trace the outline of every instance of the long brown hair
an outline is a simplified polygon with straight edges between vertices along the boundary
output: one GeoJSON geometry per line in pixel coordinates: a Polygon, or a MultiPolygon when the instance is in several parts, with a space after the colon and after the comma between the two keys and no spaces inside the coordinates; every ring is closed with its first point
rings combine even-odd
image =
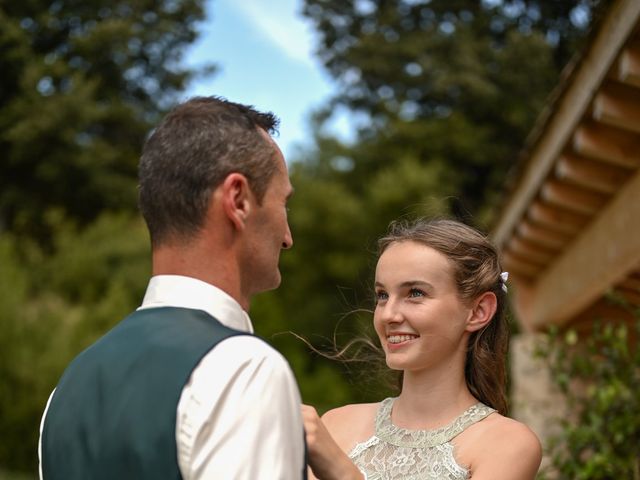
{"type": "Polygon", "coordinates": [[[448,258],[453,269],[453,274],[460,298],[464,302],[469,302],[488,291],[495,293],[497,300],[497,310],[490,322],[482,329],[470,335],[465,364],[465,377],[468,388],[478,400],[504,414],[507,410],[506,393],[506,358],[508,347],[508,328],[505,315],[506,296],[497,251],[486,236],[473,228],[457,221],[445,219],[429,220],[419,219],[414,221],[399,221],[391,223],[388,233],[378,241],[380,256],[393,242],[412,241],[425,245],[439,252],[448,258]]]}

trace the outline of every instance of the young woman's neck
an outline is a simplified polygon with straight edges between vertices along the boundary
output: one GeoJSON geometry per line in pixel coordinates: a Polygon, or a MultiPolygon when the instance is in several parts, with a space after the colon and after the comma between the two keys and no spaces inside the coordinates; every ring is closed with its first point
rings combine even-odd
{"type": "Polygon", "coordinates": [[[394,405],[393,419],[397,426],[412,429],[431,429],[444,426],[477,401],[469,391],[464,376],[464,368],[455,362],[449,365],[440,365],[438,368],[404,372],[402,391],[394,405]]]}

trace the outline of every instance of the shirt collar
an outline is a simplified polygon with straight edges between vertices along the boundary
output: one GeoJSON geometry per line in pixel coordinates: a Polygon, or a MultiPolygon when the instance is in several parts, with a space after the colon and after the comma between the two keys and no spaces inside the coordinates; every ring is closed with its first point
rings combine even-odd
{"type": "Polygon", "coordinates": [[[203,310],[228,327],[245,332],[253,333],[253,327],[249,316],[242,308],[239,303],[224,291],[210,284],[194,278],[177,275],[158,275],[151,277],[142,304],[137,310],[162,307],[177,307],[203,310]]]}

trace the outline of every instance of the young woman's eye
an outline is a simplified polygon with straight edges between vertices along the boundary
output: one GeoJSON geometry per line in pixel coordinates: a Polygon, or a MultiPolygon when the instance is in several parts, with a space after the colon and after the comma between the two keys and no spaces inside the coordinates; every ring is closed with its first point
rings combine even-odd
{"type": "Polygon", "coordinates": [[[409,292],[409,297],[412,298],[416,298],[425,296],[425,294],[422,290],[414,288],[412,288],[409,292]]]}
{"type": "Polygon", "coordinates": [[[384,291],[376,291],[375,294],[375,298],[377,302],[380,302],[388,299],[388,293],[384,291]]]}

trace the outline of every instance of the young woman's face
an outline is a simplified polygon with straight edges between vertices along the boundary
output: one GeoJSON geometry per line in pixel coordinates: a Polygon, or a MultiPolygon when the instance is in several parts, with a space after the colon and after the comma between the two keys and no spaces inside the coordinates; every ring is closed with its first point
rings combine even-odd
{"type": "Polygon", "coordinates": [[[413,241],[404,241],[391,244],[379,258],[376,270],[375,289],[377,302],[374,314],[374,325],[386,355],[387,366],[397,370],[421,370],[440,365],[464,365],[468,335],[466,328],[472,310],[459,299],[457,288],[454,282],[452,268],[447,258],[436,250],[413,241]]]}

